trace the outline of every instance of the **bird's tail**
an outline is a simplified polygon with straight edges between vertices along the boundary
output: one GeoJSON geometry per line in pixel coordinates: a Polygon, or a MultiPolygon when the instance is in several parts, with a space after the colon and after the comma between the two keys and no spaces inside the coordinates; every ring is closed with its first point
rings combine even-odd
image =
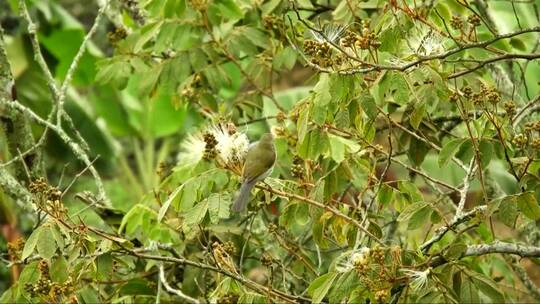
{"type": "Polygon", "coordinates": [[[255,184],[255,182],[243,182],[237,197],[232,208],[233,213],[234,212],[239,212],[243,211],[246,207],[250,197],[251,190],[255,184]]]}

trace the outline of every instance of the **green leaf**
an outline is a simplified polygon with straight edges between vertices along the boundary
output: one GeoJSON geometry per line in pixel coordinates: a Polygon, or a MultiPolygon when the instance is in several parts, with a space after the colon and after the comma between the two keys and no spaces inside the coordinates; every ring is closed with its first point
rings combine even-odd
{"type": "Polygon", "coordinates": [[[274,58],[273,65],[275,69],[280,70],[282,67],[286,70],[291,70],[294,66],[296,62],[297,57],[297,53],[292,48],[287,46],[282,49],[278,51],[274,58]]]}
{"type": "Polygon", "coordinates": [[[517,196],[517,205],[520,210],[524,215],[530,219],[535,221],[540,220],[540,207],[533,192],[525,192],[517,196]]]}
{"type": "Polygon", "coordinates": [[[396,102],[401,105],[408,104],[410,91],[406,80],[402,74],[400,73],[395,72],[394,74],[393,72],[392,82],[392,86],[393,90],[392,94],[396,102]]]}
{"type": "Polygon", "coordinates": [[[344,160],[345,156],[345,147],[344,143],[340,140],[338,136],[333,135],[329,134],[328,136],[329,140],[330,150],[330,154],[332,158],[336,163],[340,163],[344,160]]]}
{"type": "Polygon", "coordinates": [[[55,253],[57,248],[57,244],[54,237],[49,225],[44,225],[41,230],[39,236],[37,243],[37,248],[38,252],[42,258],[49,260],[53,257],[55,253]]]}
{"type": "Polygon", "coordinates": [[[312,298],[312,303],[321,303],[324,298],[332,286],[332,285],[338,274],[336,273],[330,272],[319,277],[312,282],[308,288],[308,294],[310,294],[312,298]]]}
{"type": "MultiPolygon", "coordinates": [[[[426,205],[425,207],[418,209],[411,214],[408,224],[408,229],[411,230],[417,229],[423,226],[423,225],[427,224],[427,220],[430,216],[433,210],[430,205],[426,205]]],[[[404,212],[407,211],[407,207],[404,211],[404,212]]]]}
{"type": "Polygon", "coordinates": [[[509,227],[513,228],[516,221],[516,217],[518,216],[518,213],[516,201],[516,196],[508,196],[503,198],[499,207],[499,211],[497,214],[496,218],[504,224],[509,227]]]}
{"type": "Polygon", "coordinates": [[[389,204],[392,200],[394,196],[394,192],[392,187],[391,187],[386,184],[382,184],[377,197],[378,201],[378,203],[384,206],[389,204]]]}
{"type": "Polygon", "coordinates": [[[240,19],[242,18],[244,14],[242,11],[233,0],[216,0],[218,1],[214,1],[220,13],[224,18],[233,20],[240,19]]]}
{"type": "Polygon", "coordinates": [[[458,139],[453,139],[448,142],[444,145],[439,153],[438,157],[438,161],[439,167],[445,167],[448,162],[456,153],[462,144],[466,141],[468,141],[466,139],[456,138],[458,139]]]}
{"type": "Polygon", "coordinates": [[[458,243],[451,245],[443,254],[444,258],[449,261],[456,260],[462,257],[465,252],[467,249],[467,245],[462,243],[458,243]]]}
{"type": "Polygon", "coordinates": [[[66,281],[68,279],[70,271],[69,266],[66,260],[63,255],[60,255],[51,263],[50,274],[53,281],[62,283],[66,281]]]}
{"type": "Polygon", "coordinates": [[[64,238],[59,229],[58,226],[54,225],[50,227],[50,229],[56,242],[58,248],[61,252],[64,248],[64,238]]]}
{"type": "Polygon", "coordinates": [[[30,236],[26,241],[23,250],[21,258],[23,260],[29,257],[33,252],[36,246],[39,239],[39,235],[41,232],[41,226],[34,230],[33,232],[30,236]]]}
{"type": "Polygon", "coordinates": [[[208,200],[204,200],[201,202],[197,203],[194,207],[190,209],[184,214],[184,218],[183,229],[186,230],[190,230],[199,225],[204,218],[208,210],[209,206],[209,202],[208,200]]]}
{"type": "Polygon", "coordinates": [[[407,181],[400,181],[398,184],[398,189],[410,199],[410,202],[418,202],[423,200],[423,198],[422,194],[415,184],[411,182],[407,181]]]}
{"type": "Polygon", "coordinates": [[[412,127],[417,130],[420,124],[421,123],[426,111],[426,106],[424,102],[420,102],[415,104],[414,109],[411,114],[410,119],[410,123],[412,127]]]}
{"type": "Polygon", "coordinates": [[[486,168],[489,164],[493,156],[495,151],[494,150],[493,144],[488,140],[481,140],[479,143],[479,149],[481,161],[483,168],[486,168]]]}
{"type": "Polygon", "coordinates": [[[419,202],[408,205],[401,213],[400,213],[397,219],[398,222],[408,221],[413,215],[422,209],[428,206],[428,203],[424,202],[419,202]]]}
{"type": "Polygon", "coordinates": [[[493,303],[505,303],[505,299],[503,293],[499,289],[496,283],[488,277],[484,275],[470,270],[466,270],[466,272],[472,279],[479,291],[480,291],[491,299],[493,303]]]}
{"type": "Polygon", "coordinates": [[[157,21],[159,22],[150,23],[146,24],[141,30],[141,34],[135,44],[133,52],[136,53],[140,52],[146,43],[148,42],[156,36],[163,22],[164,21],[157,21]]]}
{"type": "Polygon", "coordinates": [[[321,74],[321,75],[317,84],[315,85],[314,90],[315,95],[313,101],[315,105],[324,106],[328,104],[331,100],[330,87],[330,82],[328,74],[321,74]]]}
{"type": "Polygon", "coordinates": [[[377,117],[378,113],[378,111],[375,100],[371,94],[367,93],[363,93],[359,98],[360,107],[361,107],[366,115],[372,120],[373,120],[377,117]]]}
{"type": "Polygon", "coordinates": [[[229,218],[230,214],[230,206],[232,202],[230,197],[228,193],[213,193],[207,198],[208,202],[208,212],[210,219],[211,223],[216,224],[218,223],[220,219],[224,219],[229,218]]]}

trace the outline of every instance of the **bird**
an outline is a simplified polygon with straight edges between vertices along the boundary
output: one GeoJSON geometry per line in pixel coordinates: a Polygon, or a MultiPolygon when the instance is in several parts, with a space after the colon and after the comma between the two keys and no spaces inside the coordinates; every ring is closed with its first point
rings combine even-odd
{"type": "Polygon", "coordinates": [[[276,160],[276,154],[273,135],[270,133],[266,133],[261,136],[259,141],[250,146],[246,155],[242,175],[242,183],[236,199],[232,207],[232,212],[242,212],[246,207],[249,200],[251,190],[257,182],[261,181],[271,174],[276,160]]]}

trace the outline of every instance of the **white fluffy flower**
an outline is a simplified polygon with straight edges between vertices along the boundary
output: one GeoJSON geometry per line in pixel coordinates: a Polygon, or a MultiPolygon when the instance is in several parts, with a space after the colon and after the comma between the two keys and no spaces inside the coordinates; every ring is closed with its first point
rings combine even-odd
{"type": "Polygon", "coordinates": [[[370,249],[367,247],[361,247],[359,249],[344,253],[339,257],[335,268],[337,272],[344,273],[348,272],[354,269],[356,264],[360,264],[363,260],[367,259],[367,255],[369,254],[370,249]]]}
{"type": "Polygon", "coordinates": [[[178,157],[179,161],[189,163],[197,163],[203,158],[206,144],[200,134],[196,134],[194,135],[190,134],[181,144],[181,151],[178,157]]]}
{"type": "Polygon", "coordinates": [[[423,271],[417,271],[409,269],[402,269],[402,270],[410,279],[410,285],[413,290],[417,291],[422,289],[427,286],[428,281],[428,277],[431,272],[431,268],[430,267],[423,271]]]}
{"type": "Polygon", "coordinates": [[[229,164],[243,161],[248,149],[249,145],[249,140],[245,134],[240,132],[236,132],[232,134],[225,128],[221,126],[214,126],[209,130],[214,136],[217,142],[216,148],[218,155],[219,160],[225,164],[229,164]]]}
{"type": "Polygon", "coordinates": [[[346,28],[345,26],[337,25],[327,24],[323,26],[322,31],[318,32],[311,30],[310,31],[315,40],[322,43],[323,42],[330,42],[335,43],[340,39],[344,32],[345,32],[346,28]]]}

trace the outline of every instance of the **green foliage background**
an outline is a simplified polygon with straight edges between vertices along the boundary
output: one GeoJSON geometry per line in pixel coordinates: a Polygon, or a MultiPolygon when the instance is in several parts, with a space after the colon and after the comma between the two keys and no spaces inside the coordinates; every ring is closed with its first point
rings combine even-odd
{"type": "Polygon", "coordinates": [[[34,0],[27,3],[31,25],[20,2],[12,0],[0,4],[3,48],[1,105],[3,125],[0,172],[2,223],[0,278],[1,303],[193,302],[244,303],[281,302],[417,302],[474,303],[531,302],[539,300],[540,214],[539,162],[540,138],[540,36],[539,1],[477,1],[219,0],[119,0],[91,2],[34,0]],[[240,181],[238,166],[225,165],[187,144],[217,125],[246,135],[253,141],[268,130],[274,132],[278,158],[273,174],[254,190],[248,213],[235,214],[228,211],[240,181]],[[8,123],[15,113],[22,113],[37,143],[38,169],[17,159],[8,123]],[[65,85],[65,104],[52,87],[65,85]],[[54,81],[38,63],[41,55],[54,81]],[[96,13],[103,18],[92,31],[96,13]],[[17,95],[12,94],[10,79],[14,79],[17,95]],[[32,45],[34,27],[39,48],[32,45]],[[82,153],[92,162],[81,161],[82,153]]]}

